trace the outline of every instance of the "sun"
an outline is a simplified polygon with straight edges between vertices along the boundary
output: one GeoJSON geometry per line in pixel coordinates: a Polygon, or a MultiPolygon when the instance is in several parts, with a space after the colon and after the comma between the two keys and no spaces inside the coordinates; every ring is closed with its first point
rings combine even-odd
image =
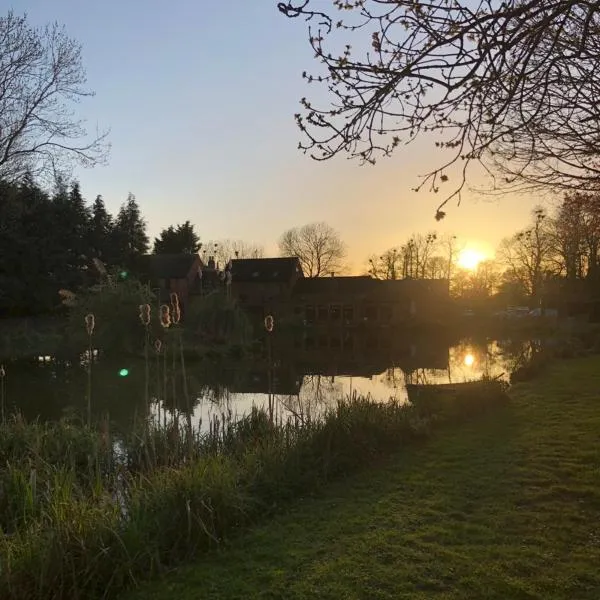
{"type": "Polygon", "coordinates": [[[479,263],[483,261],[484,257],[479,251],[472,249],[466,249],[461,251],[458,257],[458,265],[462,268],[468,270],[474,270],[478,267],[479,263]]]}

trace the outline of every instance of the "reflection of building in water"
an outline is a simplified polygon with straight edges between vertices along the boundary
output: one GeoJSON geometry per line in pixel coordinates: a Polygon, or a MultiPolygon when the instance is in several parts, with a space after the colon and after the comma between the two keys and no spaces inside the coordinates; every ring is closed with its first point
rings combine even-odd
{"type": "Polygon", "coordinates": [[[448,368],[449,342],[438,338],[434,339],[427,337],[408,339],[381,334],[367,336],[351,331],[345,331],[342,339],[339,332],[320,332],[317,336],[305,331],[291,341],[281,338],[273,338],[273,360],[270,365],[266,354],[249,363],[244,363],[236,366],[236,380],[228,386],[232,393],[271,393],[281,395],[298,395],[303,380],[309,376],[373,378],[393,368],[407,373],[420,369],[443,370],[448,368]]]}

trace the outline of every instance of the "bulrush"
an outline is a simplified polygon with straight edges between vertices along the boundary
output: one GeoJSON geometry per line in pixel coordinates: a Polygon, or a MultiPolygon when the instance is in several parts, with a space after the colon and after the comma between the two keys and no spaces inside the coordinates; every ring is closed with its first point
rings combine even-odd
{"type": "Polygon", "coordinates": [[[180,321],[181,315],[179,301],[177,293],[174,292],[170,294],[171,304],[171,312],[172,322],[174,325],[178,325],[180,321]]]}
{"type": "Polygon", "coordinates": [[[267,315],[264,320],[264,323],[266,331],[270,333],[273,331],[274,327],[274,319],[272,315],[267,315]]]}
{"type": "Polygon", "coordinates": [[[142,304],[138,306],[140,311],[139,317],[142,324],[146,327],[150,324],[151,316],[151,308],[149,304],[142,304]]]}
{"type": "Polygon", "coordinates": [[[95,326],[95,319],[94,314],[90,313],[85,316],[85,321],[86,331],[89,337],[93,334],[95,326]]]}
{"type": "Polygon", "coordinates": [[[161,326],[164,328],[168,328],[171,324],[170,306],[163,304],[160,308],[161,313],[160,318],[161,326]]]}

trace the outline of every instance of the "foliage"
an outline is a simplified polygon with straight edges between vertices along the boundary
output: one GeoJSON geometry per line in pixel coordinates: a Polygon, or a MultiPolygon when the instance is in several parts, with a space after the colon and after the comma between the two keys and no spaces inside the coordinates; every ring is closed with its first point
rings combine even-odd
{"type": "Polygon", "coordinates": [[[122,280],[116,270],[100,283],[77,295],[75,305],[70,309],[68,317],[67,334],[72,344],[82,349],[86,348],[88,339],[84,322],[86,314],[94,314],[96,324],[93,337],[95,346],[105,351],[138,352],[143,346],[143,330],[139,317],[139,305],[144,304],[155,305],[154,295],[149,287],[132,278],[122,280]]]}
{"type": "Polygon", "coordinates": [[[172,225],[162,230],[158,238],[154,239],[154,254],[161,254],[177,253],[193,254],[197,254],[201,246],[199,237],[194,230],[194,226],[190,224],[190,220],[172,227],[172,225]]]}
{"type": "Polygon", "coordinates": [[[216,291],[200,297],[192,297],[189,308],[185,316],[185,326],[187,334],[193,336],[201,342],[233,345],[238,344],[244,345],[250,340],[251,332],[248,318],[235,302],[222,292],[216,291]]]}
{"type": "MultiPolygon", "coordinates": [[[[428,423],[416,408],[392,402],[381,404],[355,396],[331,408],[321,420],[273,422],[256,410],[238,423],[228,418],[214,424],[207,435],[190,437],[190,429],[146,429],[137,436],[121,441],[121,454],[116,456],[106,430],[83,429],[76,436],[67,424],[59,425],[50,430],[34,425],[31,432],[24,431],[22,422],[10,423],[2,427],[0,451],[8,461],[0,470],[0,476],[12,494],[6,501],[4,519],[12,534],[0,536],[0,560],[5,567],[0,574],[1,597],[44,599],[114,597],[122,588],[220,544],[244,526],[277,510],[281,503],[317,489],[326,482],[364,467],[430,433],[428,423]],[[155,450],[162,447],[170,456],[177,447],[186,449],[178,460],[165,463],[166,455],[156,456],[155,450]],[[145,460],[129,462],[135,457],[143,456],[145,460]]],[[[496,399],[481,397],[480,402],[494,407],[496,399]]]]}
{"type": "Polygon", "coordinates": [[[332,273],[339,272],[344,269],[343,261],[346,255],[346,248],[339,235],[331,226],[323,222],[310,224],[300,227],[293,228],[283,233],[279,241],[279,248],[281,256],[298,257],[305,276],[310,277],[328,276],[332,273]]]}
{"type": "Polygon", "coordinates": [[[52,178],[73,160],[90,167],[102,160],[106,153],[105,134],[90,138],[83,126],[72,114],[73,105],[84,98],[93,95],[85,88],[86,78],[82,63],[80,45],[68,36],[63,28],[55,24],[42,29],[31,27],[26,18],[9,11],[7,15],[0,18],[0,180],[17,181],[27,174],[39,174],[52,178]]]}
{"type": "Polygon", "coordinates": [[[135,262],[138,257],[147,253],[149,246],[149,239],[146,232],[147,227],[144,219],[142,218],[139,206],[134,195],[129,193],[127,200],[121,207],[117,215],[112,232],[112,240],[119,265],[125,267],[130,268],[135,265],[135,262]]]}
{"type": "Polygon", "coordinates": [[[307,83],[327,88],[330,102],[323,106],[302,98],[303,111],[295,117],[306,141],[300,147],[321,161],[342,153],[373,164],[378,156],[389,156],[396,148],[426,136],[440,158],[417,189],[427,183],[434,192],[455,172],[458,180],[438,209],[437,218],[443,218],[442,206],[451,198],[461,195],[471,163],[481,164],[492,176],[493,185],[504,188],[548,186],[594,192],[599,190],[598,140],[594,124],[600,117],[595,99],[598,94],[598,32],[600,10],[596,2],[517,0],[476,2],[436,0],[426,3],[409,0],[368,0],[336,1],[327,9],[314,0],[293,0],[277,4],[286,16],[309,19],[309,40],[320,67],[315,73],[303,73],[307,83]]]}

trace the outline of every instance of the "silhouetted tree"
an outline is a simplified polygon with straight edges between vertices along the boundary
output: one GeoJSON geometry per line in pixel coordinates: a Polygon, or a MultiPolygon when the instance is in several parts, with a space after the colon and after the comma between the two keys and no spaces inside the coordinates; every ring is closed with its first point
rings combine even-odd
{"type": "Polygon", "coordinates": [[[421,183],[434,191],[447,179],[451,165],[457,166],[457,181],[438,208],[437,218],[443,217],[442,207],[450,198],[461,195],[470,163],[479,163],[495,177],[494,184],[503,188],[548,186],[595,192],[600,191],[600,62],[600,5],[597,1],[481,0],[434,0],[419,2],[412,0],[361,0],[329,3],[329,9],[316,0],[292,0],[277,3],[279,10],[288,16],[308,18],[310,44],[321,66],[315,74],[303,73],[309,83],[326,87],[331,102],[318,105],[303,97],[303,111],[295,117],[306,140],[300,147],[321,161],[343,153],[374,164],[377,156],[389,156],[397,147],[431,133],[440,159],[421,183]]]}
{"type": "Polygon", "coordinates": [[[344,268],[343,261],[346,255],[346,249],[337,232],[325,222],[309,224],[299,228],[294,228],[284,232],[279,241],[280,255],[285,256],[297,256],[302,266],[305,276],[312,277],[326,276],[338,272],[344,268]]]}
{"type": "Polygon", "coordinates": [[[520,282],[521,286],[534,301],[538,301],[542,295],[544,282],[552,271],[554,249],[546,213],[540,207],[533,211],[533,222],[531,226],[506,239],[499,245],[498,252],[499,259],[507,269],[511,280],[520,282]]]}
{"type": "Polygon", "coordinates": [[[80,99],[92,94],[83,87],[86,79],[82,64],[80,45],[66,35],[64,29],[55,24],[42,29],[32,28],[24,17],[17,16],[12,11],[0,19],[0,178],[11,181],[19,180],[26,172],[53,176],[70,161],[74,160],[89,166],[102,159],[106,150],[104,143],[105,133],[90,138],[80,122],[73,117],[72,107],[80,99]]]}
{"type": "Polygon", "coordinates": [[[149,245],[149,241],[146,231],[146,224],[141,215],[140,210],[134,195],[130,193],[126,201],[121,207],[117,216],[113,230],[112,238],[120,266],[130,268],[135,265],[136,259],[140,256],[147,253],[149,245]]]}
{"type": "Polygon", "coordinates": [[[220,266],[223,267],[231,260],[238,258],[242,259],[247,258],[260,258],[264,257],[264,250],[262,246],[242,240],[232,239],[223,239],[212,241],[202,247],[202,253],[203,259],[206,259],[208,254],[213,255],[220,266]]]}
{"type": "Polygon", "coordinates": [[[98,195],[95,200],[92,206],[89,230],[89,252],[92,258],[98,258],[108,264],[114,264],[118,262],[111,244],[113,221],[112,217],[106,208],[105,204],[101,195],[98,195]]]}
{"type": "Polygon", "coordinates": [[[172,226],[162,230],[158,238],[154,239],[154,254],[160,254],[177,253],[196,254],[201,246],[199,236],[195,233],[194,227],[189,220],[184,223],[172,226]]]}

